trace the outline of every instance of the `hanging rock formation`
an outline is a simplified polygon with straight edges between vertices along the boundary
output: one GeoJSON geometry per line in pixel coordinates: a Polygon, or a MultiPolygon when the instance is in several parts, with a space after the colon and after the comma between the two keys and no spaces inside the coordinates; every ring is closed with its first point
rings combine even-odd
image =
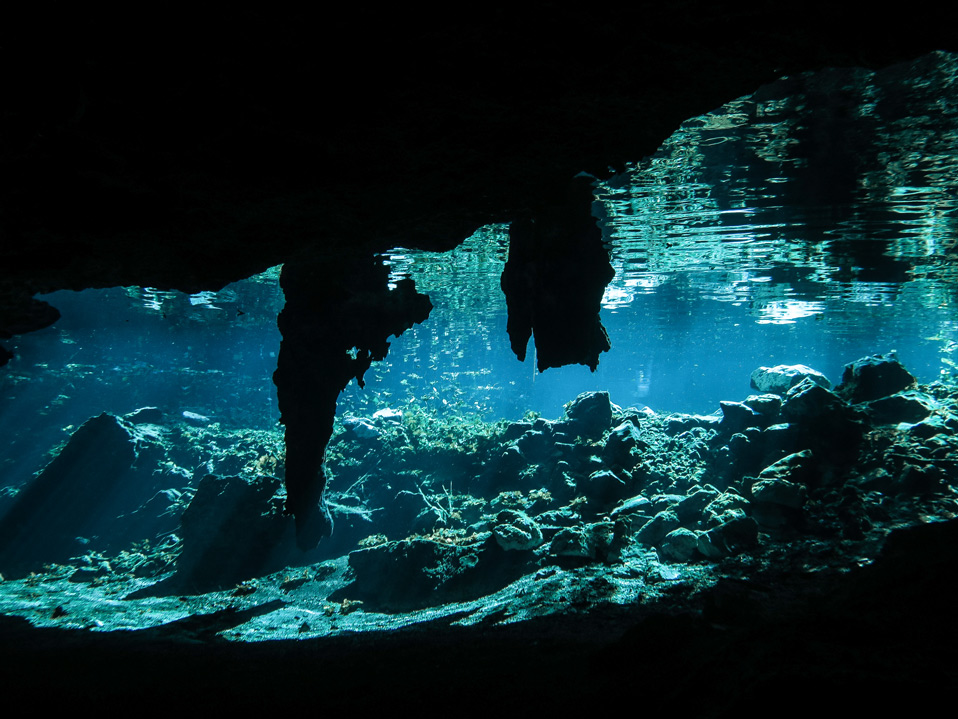
{"type": "Polygon", "coordinates": [[[297,541],[304,550],[313,547],[332,531],[332,521],[325,504],[326,475],[323,466],[325,450],[332,433],[338,395],[353,378],[362,386],[364,374],[373,361],[385,359],[389,345],[387,339],[426,319],[432,307],[428,297],[417,292],[411,279],[398,280],[394,289],[388,289],[388,270],[377,258],[342,256],[291,262],[285,265],[280,279],[287,301],[278,319],[283,336],[274,381],[277,386],[281,420],[285,427],[287,512],[296,518],[297,541]]]}
{"type": "Polygon", "coordinates": [[[507,328],[514,353],[523,362],[530,336],[534,335],[538,371],[570,364],[583,364],[595,371],[599,354],[610,349],[609,338],[599,318],[600,302],[606,287],[614,275],[600,230],[591,214],[592,199],[591,178],[579,175],[573,182],[561,203],[514,221],[510,229],[510,254],[501,278],[501,285],[506,297],[509,315],[507,328]]]}

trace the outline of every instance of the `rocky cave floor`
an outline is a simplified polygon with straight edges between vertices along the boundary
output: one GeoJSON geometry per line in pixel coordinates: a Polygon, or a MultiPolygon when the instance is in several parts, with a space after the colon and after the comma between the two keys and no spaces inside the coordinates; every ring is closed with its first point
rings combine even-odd
{"type": "MultiPolygon", "coordinates": [[[[80,427],[35,483],[56,489],[68,459],[73,472],[86,471],[77,456],[120,456],[110,470],[138,491],[101,526],[75,524],[75,506],[62,517],[48,517],[46,553],[59,558],[27,571],[40,558],[6,552],[0,606],[7,637],[54,627],[60,637],[108,633],[154,641],[196,644],[374,637],[416,637],[415,646],[456,642],[458,637],[521,636],[524,647],[545,641],[604,647],[603,655],[662,634],[655,622],[680,617],[685,624],[669,628],[667,644],[682,647],[693,626],[732,642],[729,628],[788,625],[789,633],[841,624],[840,636],[858,621],[865,635],[886,614],[885,601],[927,604],[921,632],[935,626],[938,608],[921,587],[955,564],[955,518],[958,514],[958,388],[945,382],[921,385],[892,356],[874,356],[849,364],[839,387],[803,365],[761,368],[751,375],[755,393],[710,415],[668,414],[616,407],[604,392],[579,395],[556,422],[529,415],[517,422],[444,419],[413,408],[338,419],[338,433],[328,451],[329,503],[337,524],[332,538],[306,555],[295,548],[289,520],[281,514],[282,446],[271,432],[228,432],[198,416],[168,419],[149,409],[121,418],[103,414],[80,427]]],[[[918,660],[904,679],[896,662],[914,650],[911,637],[902,651],[872,652],[875,681],[955,683],[955,663],[935,665],[941,676],[923,677],[931,659],[918,660]]],[[[10,514],[39,512],[9,491],[10,514]]],[[[820,646],[822,667],[842,662],[820,646]]],[[[103,479],[102,461],[89,471],[103,479]]],[[[601,670],[609,682],[617,669],[601,670]]]]}
{"type": "Polygon", "coordinates": [[[381,410],[368,418],[345,416],[328,454],[335,533],[320,549],[304,555],[292,547],[288,520],[281,515],[281,443],[267,432],[224,432],[204,418],[186,413],[177,431],[160,423],[159,412],[144,409],[122,420],[105,414],[77,431],[70,443],[84,443],[91,454],[119,452],[110,443],[131,444],[135,460],[120,470],[151,490],[113,520],[114,539],[106,541],[108,527],[87,527],[94,538],[70,537],[52,551],[77,553],[0,583],[0,610],[43,626],[108,630],[174,626],[193,616],[191,627],[229,639],[259,640],[390,629],[423,623],[468,625],[511,622],[558,613],[580,614],[605,605],[672,611],[696,606],[696,599],[722,581],[771,582],[846,571],[871,563],[892,530],[958,516],[958,496],[953,488],[958,460],[958,392],[948,384],[919,385],[895,359],[881,356],[851,364],[837,392],[824,377],[802,366],[757,370],[752,379],[757,393],[740,402],[725,402],[714,415],[665,414],[616,407],[605,393],[586,393],[568,404],[565,418],[553,422],[531,415],[515,423],[441,419],[419,410],[381,410]],[[110,440],[86,430],[95,422],[112,428],[110,440]]]}

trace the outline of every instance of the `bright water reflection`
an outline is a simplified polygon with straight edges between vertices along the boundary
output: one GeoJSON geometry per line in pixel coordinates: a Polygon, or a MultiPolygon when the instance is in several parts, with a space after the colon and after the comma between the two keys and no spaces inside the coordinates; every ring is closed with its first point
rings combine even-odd
{"type": "Polygon", "coordinates": [[[596,210],[610,242],[616,275],[603,298],[603,317],[614,346],[593,376],[586,368],[563,368],[535,376],[531,358],[522,366],[509,354],[499,276],[506,257],[507,227],[486,227],[455,252],[439,256],[402,250],[389,256],[396,276],[411,275],[437,306],[429,322],[399,338],[367,395],[348,392],[351,409],[415,399],[444,412],[451,407],[510,417],[530,408],[554,417],[577,391],[609,389],[619,404],[646,404],[662,410],[713,411],[720,399],[739,399],[748,393],[749,371],[762,364],[805,361],[838,380],[844,363],[865,354],[894,350],[921,380],[929,381],[946,371],[955,333],[956,241],[958,237],[958,57],[936,54],[874,74],[863,70],[834,70],[784,79],[682,125],[655,154],[598,186],[596,210]]]}

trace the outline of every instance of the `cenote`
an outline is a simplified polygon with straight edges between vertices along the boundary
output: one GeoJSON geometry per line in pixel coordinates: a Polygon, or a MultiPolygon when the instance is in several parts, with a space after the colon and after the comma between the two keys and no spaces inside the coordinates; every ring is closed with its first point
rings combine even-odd
{"type": "MultiPolygon", "coordinates": [[[[349,358],[370,363],[341,390],[322,469],[332,532],[304,545],[286,509],[284,423],[273,377],[284,338],[276,322],[285,305],[280,265],[217,291],[188,293],[135,286],[38,294],[63,315],[52,326],[5,341],[15,357],[0,370],[2,461],[0,496],[0,613],[39,630],[142,638],[151,642],[280,645],[362,637],[416,637],[435,654],[479,629],[493,637],[513,626],[542,642],[599,629],[603,617],[669,622],[717,633],[803,596],[887,557],[890,535],[948,525],[958,512],[958,347],[956,249],[958,231],[958,55],[939,52],[881,70],[837,69],[790,75],[681,124],[657,152],[608,177],[579,176],[592,195],[593,229],[612,278],[601,292],[597,360],[538,369],[537,329],[518,352],[505,293],[511,224],[489,223],[447,253],[395,247],[374,260],[393,288],[412,285],[432,303],[427,316],[392,334],[384,359],[356,344],[349,358]]],[[[669,628],[638,631],[581,671],[619,682],[617,656],[669,628]]],[[[322,405],[300,402],[294,411],[322,413],[322,405]]]]}

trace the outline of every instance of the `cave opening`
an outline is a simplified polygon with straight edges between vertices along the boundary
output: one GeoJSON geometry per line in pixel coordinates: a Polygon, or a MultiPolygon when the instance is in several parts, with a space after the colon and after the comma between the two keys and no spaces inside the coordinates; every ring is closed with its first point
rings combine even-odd
{"type": "Polygon", "coordinates": [[[2,611],[40,625],[102,630],[171,624],[227,602],[243,611],[212,626],[223,638],[258,641],[396,628],[452,616],[463,627],[613,606],[665,605],[734,577],[775,576],[787,563],[804,562],[830,572],[872,562],[891,528],[952,518],[957,446],[955,250],[958,140],[958,58],[939,52],[880,72],[837,69],[787,77],[682,124],[656,153],[605,179],[579,178],[568,203],[482,228],[445,253],[398,247],[360,259],[296,260],[220,290],[187,294],[135,286],[42,296],[63,313],[59,323],[11,342],[15,357],[2,371],[5,484],[0,494],[2,611]],[[586,312],[574,322],[559,300],[532,309],[525,331],[513,332],[515,284],[506,269],[521,236],[581,222],[592,243],[571,267],[549,268],[551,238],[522,265],[523,277],[539,273],[525,293],[540,298],[584,279],[586,312]],[[301,472],[330,483],[303,501],[324,503],[334,525],[297,548],[290,514],[287,454],[292,416],[310,457],[301,472]],[[548,334],[587,337],[588,353],[542,359],[548,334]],[[298,350],[276,397],[276,363],[297,336],[298,350]],[[124,611],[103,612],[104,603],[124,597],[124,611]],[[775,381],[755,369],[788,366],[775,381]],[[279,283],[300,293],[292,304],[279,283]]]}

